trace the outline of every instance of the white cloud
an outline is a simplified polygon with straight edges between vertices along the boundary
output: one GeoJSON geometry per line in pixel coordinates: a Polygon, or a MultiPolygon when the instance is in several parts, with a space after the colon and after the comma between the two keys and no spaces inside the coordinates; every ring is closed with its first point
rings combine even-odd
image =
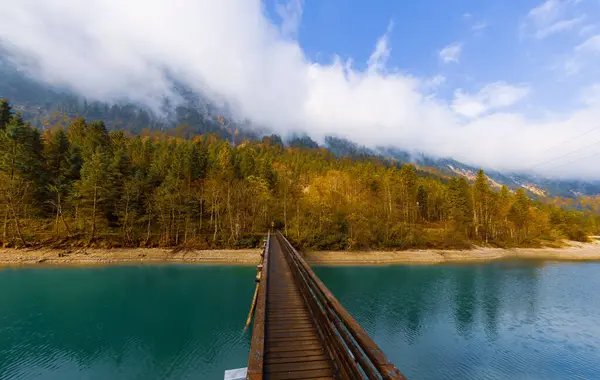
{"type": "Polygon", "coordinates": [[[475,32],[480,31],[485,29],[489,26],[487,22],[484,21],[480,21],[476,23],[470,28],[475,32]]]}
{"type": "Polygon", "coordinates": [[[549,24],[553,22],[560,16],[563,4],[560,0],[548,0],[540,5],[532,9],[529,13],[529,17],[535,24],[540,25],[545,25],[549,24]]]}
{"type": "Polygon", "coordinates": [[[564,73],[568,76],[576,75],[576,74],[580,73],[584,65],[579,57],[575,56],[567,59],[564,64],[563,69],[564,67],[564,73]]]}
{"type": "Polygon", "coordinates": [[[589,53],[596,54],[600,53],[600,34],[591,37],[579,45],[575,47],[575,52],[580,53],[589,53]]]}
{"type": "Polygon", "coordinates": [[[442,75],[435,75],[434,77],[426,79],[423,82],[423,88],[426,90],[435,90],[441,86],[445,83],[446,83],[446,77],[442,75]]]}
{"type": "Polygon", "coordinates": [[[535,32],[535,37],[538,39],[542,39],[552,35],[558,33],[570,30],[577,26],[581,25],[585,19],[584,15],[576,18],[557,21],[546,27],[539,29],[535,32]]]}
{"type": "Polygon", "coordinates": [[[509,107],[517,103],[529,94],[531,90],[528,85],[522,85],[516,86],[501,82],[496,82],[484,86],[480,91],[475,94],[468,94],[459,89],[455,92],[455,96],[452,104],[452,108],[455,112],[468,118],[476,118],[487,112],[509,107]]]}
{"type": "Polygon", "coordinates": [[[391,32],[393,28],[393,24],[394,23],[390,22],[386,31],[385,34],[378,39],[375,49],[369,58],[368,63],[369,71],[376,72],[384,70],[387,64],[391,51],[389,47],[389,37],[391,32]]]}
{"type": "Polygon", "coordinates": [[[581,95],[581,100],[584,105],[591,106],[600,106],[600,83],[598,83],[585,88],[584,88],[581,95]]]}
{"type": "Polygon", "coordinates": [[[578,14],[572,17],[572,13],[576,13],[577,8],[575,6],[581,1],[575,0],[548,0],[529,11],[521,30],[537,39],[542,39],[552,35],[572,30],[581,25],[586,18],[586,14],[578,14]]]}
{"type": "MultiPolygon", "coordinates": [[[[164,95],[170,93],[170,78],[174,78],[216,101],[226,101],[236,117],[247,118],[260,125],[268,126],[282,134],[303,130],[318,140],[328,134],[343,136],[368,146],[391,145],[441,156],[451,156],[471,164],[504,170],[521,169],[554,156],[556,152],[544,152],[546,148],[588,129],[600,120],[600,107],[584,105],[570,113],[539,120],[508,110],[529,93],[527,86],[492,83],[473,95],[460,91],[451,103],[432,95],[426,84],[443,82],[440,77],[435,80],[403,74],[402,70],[384,65],[391,53],[387,33],[377,43],[370,61],[372,69],[359,70],[338,58],[328,64],[309,61],[298,43],[265,17],[261,0],[91,0],[84,2],[77,0],[18,0],[0,11],[0,41],[19,57],[23,68],[36,77],[49,82],[66,86],[89,97],[104,100],[128,99],[156,106],[164,95]]],[[[599,177],[600,158],[595,161],[581,162],[560,172],[542,168],[546,174],[599,177]]],[[[450,56],[450,62],[459,59],[461,48],[450,56]]]]}
{"type": "Polygon", "coordinates": [[[292,38],[296,38],[300,25],[302,17],[303,11],[303,0],[288,0],[287,3],[276,3],[276,11],[282,21],[280,28],[283,35],[288,36],[292,38]]]}
{"type": "Polygon", "coordinates": [[[595,56],[600,55],[600,34],[598,34],[590,37],[580,44],[575,47],[570,55],[566,60],[564,64],[564,71],[567,76],[573,75],[581,73],[593,58],[595,56]]]}
{"type": "Polygon", "coordinates": [[[579,31],[579,35],[584,36],[588,35],[592,33],[597,29],[597,25],[593,24],[588,24],[590,25],[585,25],[582,27],[581,27],[579,31]]]}
{"type": "Polygon", "coordinates": [[[463,43],[453,43],[443,48],[439,53],[440,59],[445,63],[452,63],[450,62],[458,63],[462,52],[463,43]]]}

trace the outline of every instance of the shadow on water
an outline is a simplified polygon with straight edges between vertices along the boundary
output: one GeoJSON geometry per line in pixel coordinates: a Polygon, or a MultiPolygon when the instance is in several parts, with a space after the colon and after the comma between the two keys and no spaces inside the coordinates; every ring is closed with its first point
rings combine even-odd
{"type": "Polygon", "coordinates": [[[599,264],[575,264],[547,265],[537,262],[503,262],[494,264],[455,266],[414,266],[315,268],[319,276],[393,361],[409,378],[428,379],[454,378],[469,379],[502,379],[516,376],[531,379],[600,378],[600,335],[588,336],[587,328],[600,334],[600,321],[590,315],[600,316],[600,303],[597,299],[590,302],[591,294],[600,293],[600,282],[597,275],[586,279],[585,274],[600,269],[599,264]],[[555,291],[559,286],[563,292],[571,288],[577,289],[576,297],[565,297],[555,291]],[[581,352],[575,353],[565,343],[568,339],[575,343],[580,340],[581,352]],[[559,312],[568,312],[569,318],[557,318],[559,312]]]}

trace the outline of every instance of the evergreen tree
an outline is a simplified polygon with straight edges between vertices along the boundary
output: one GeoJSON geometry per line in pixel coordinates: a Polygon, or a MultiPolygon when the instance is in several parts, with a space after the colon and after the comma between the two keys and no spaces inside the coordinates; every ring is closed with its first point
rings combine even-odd
{"type": "Polygon", "coordinates": [[[448,203],[450,220],[453,222],[455,230],[463,234],[463,236],[468,237],[470,228],[472,221],[472,204],[470,200],[469,185],[463,177],[457,178],[453,177],[449,182],[448,191],[448,203]]]}
{"type": "Polygon", "coordinates": [[[49,201],[54,207],[56,212],[55,225],[56,233],[59,234],[59,222],[62,222],[68,234],[71,235],[71,230],[67,222],[64,217],[63,210],[65,201],[72,191],[74,182],[78,177],[73,170],[71,146],[66,134],[63,129],[56,129],[58,130],[47,133],[46,138],[45,150],[46,166],[48,173],[48,190],[55,196],[49,201]]]}
{"type": "Polygon", "coordinates": [[[490,203],[491,193],[488,181],[488,179],[483,170],[480,169],[477,174],[473,188],[473,221],[475,229],[475,235],[482,238],[488,243],[488,235],[490,227],[490,203]]]}
{"type": "Polygon", "coordinates": [[[96,237],[97,223],[98,215],[102,214],[102,209],[109,193],[108,182],[108,156],[101,148],[97,148],[90,158],[84,162],[81,171],[81,178],[76,185],[76,195],[80,203],[80,208],[84,211],[88,211],[90,222],[89,240],[92,241],[96,237]]]}
{"type": "Polygon", "coordinates": [[[5,128],[8,124],[10,121],[12,117],[12,110],[10,105],[7,99],[3,98],[1,99],[0,100],[0,130],[5,128]]]}
{"type": "Polygon", "coordinates": [[[523,241],[527,234],[528,221],[529,213],[530,201],[527,197],[525,191],[519,187],[516,192],[515,200],[510,208],[508,218],[516,227],[517,241],[519,243],[523,241]]]}
{"type": "MultiPolygon", "coordinates": [[[[479,170],[472,184],[462,177],[448,178],[368,154],[367,150],[342,139],[328,138],[332,150],[296,147],[285,148],[276,135],[257,141],[236,141],[237,147],[216,135],[194,135],[183,125],[178,131],[156,132],[147,131],[132,137],[122,131],[108,132],[105,123],[66,119],[54,126],[47,125],[43,136],[17,114],[12,116],[8,102],[0,102],[0,114],[5,122],[0,129],[0,215],[4,215],[2,241],[4,245],[22,245],[47,239],[48,232],[59,238],[64,231],[71,238],[64,244],[120,244],[128,246],[175,245],[197,244],[203,248],[222,246],[239,247],[256,245],[260,235],[274,222],[301,246],[317,249],[463,247],[468,244],[521,245],[565,238],[585,241],[590,233],[600,233],[600,198],[558,199],[540,198],[533,202],[521,188],[514,195],[505,185],[498,191],[491,186],[484,172],[479,170]],[[89,239],[78,241],[81,235],[89,239]]],[[[109,113],[125,120],[140,120],[132,108],[93,103],[88,106],[90,112],[109,113]]]]}

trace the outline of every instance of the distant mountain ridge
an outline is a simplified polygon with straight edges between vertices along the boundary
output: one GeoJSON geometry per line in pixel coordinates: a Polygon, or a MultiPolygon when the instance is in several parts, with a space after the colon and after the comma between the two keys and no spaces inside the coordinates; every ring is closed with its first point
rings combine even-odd
{"type": "MultiPolygon", "coordinates": [[[[28,78],[16,69],[7,61],[0,58],[0,98],[5,97],[11,101],[15,110],[22,113],[24,118],[40,128],[45,128],[44,120],[56,121],[62,116],[72,117],[77,115],[90,119],[104,121],[109,128],[129,130],[136,133],[146,128],[157,130],[176,128],[182,133],[215,133],[235,143],[248,139],[258,139],[262,136],[274,133],[267,128],[254,125],[249,122],[233,122],[225,108],[215,106],[181,84],[174,84],[176,92],[180,95],[180,102],[173,106],[166,98],[160,115],[145,107],[129,103],[118,103],[114,104],[91,101],[71,93],[67,90],[46,85],[28,78]]],[[[367,148],[341,137],[327,136],[324,146],[337,156],[345,156],[357,158],[374,156],[392,159],[402,163],[411,163],[447,176],[461,176],[473,181],[479,168],[459,162],[451,158],[437,158],[418,153],[412,153],[396,147],[367,148]]],[[[534,197],[575,197],[583,195],[600,195],[600,181],[568,180],[557,180],[521,173],[507,173],[483,167],[493,188],[500,188],[503,184],[513,190],[521,187],[534,197]]],[[[305,134],[290,136],[288,145],[310,148],[319,148],[318,144],[305,134]]]]}

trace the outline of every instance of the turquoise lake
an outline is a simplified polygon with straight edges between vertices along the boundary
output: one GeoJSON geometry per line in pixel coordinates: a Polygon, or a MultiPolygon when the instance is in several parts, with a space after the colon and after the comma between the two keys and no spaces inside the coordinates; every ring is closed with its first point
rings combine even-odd
{"type": "MultiPolygon", "coordinates": [[[[161,266],[131,266],[0,269],[0,379],[222,379],[224,369],[245,367],[251,336],[243,328],[253,292],[255,269],[250,267],[165,265],[161,266]]],[[[411,379],[600,379],[600,264],[506,263],[458,266],[319,267],[314,270],[397,366],[411,379]]]]}

